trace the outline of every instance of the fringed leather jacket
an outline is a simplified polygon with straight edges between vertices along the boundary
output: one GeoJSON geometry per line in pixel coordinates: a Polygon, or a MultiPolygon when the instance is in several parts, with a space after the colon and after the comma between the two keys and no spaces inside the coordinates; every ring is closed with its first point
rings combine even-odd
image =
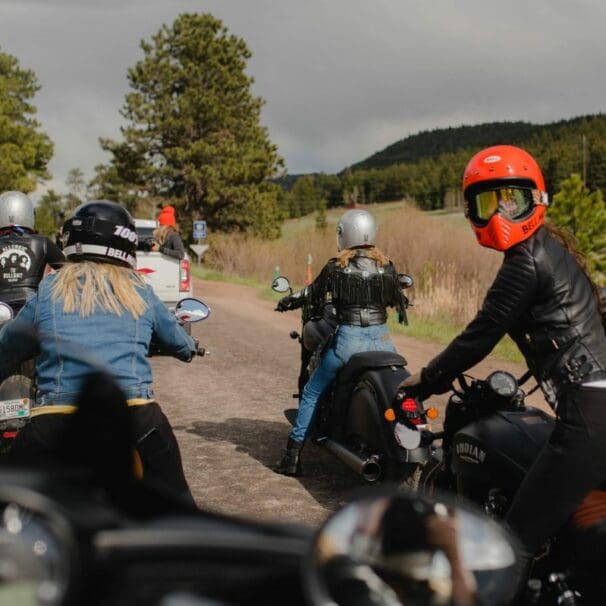
{"type": "Polygon", "coordinates": [[[346,266],[342,267],[336,258],[330,259],[312,284],[301,291],[302,298],[311,303],[311,316],[320,317],[328,304],[332,304],[338,324],[362,326],[371,326],[385,323],[387,319],[387,307],[397,308],[400,322],[406,322],[406,311],[408,300],[401,291],[396,271],[392,263],[381,265],[375,260],[369,257],[366,250],[361,248],[356,250],[356,254],[351,258],[346,266]]]}

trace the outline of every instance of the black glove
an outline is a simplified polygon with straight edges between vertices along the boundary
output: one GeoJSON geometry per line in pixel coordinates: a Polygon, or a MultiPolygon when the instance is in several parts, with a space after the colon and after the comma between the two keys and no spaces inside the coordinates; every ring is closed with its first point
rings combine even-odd
{"type": "Polygon", "coordinates": [[[406,393],[406,395],[415,396],[418,388],[422,383],[422,370],[411,375],[399,384],[397,390],[398,397],[403,397],[406,393]]]}
{"type": "Polygon", "coordinates": [[[421,400],[425,400],[432,395],[445,393],[451,389],[452,382],[443,378],[441,372],[430,372],[426,366],[418,372],[407,378],[399,384],[397,394],[404,393],[412,397],[416,397],[421,400]]]}
{"type": "Polygon", "coordinates": [[[148,252],[152,250],[152,247],[154,243],[154,239],[144,239],[139,241],[138,247],[140,251],[148,252]]]}
{"type": "Polygon", "coordinates": [[[427,378],[426,368],[422,368],[419,372],[413,374],[407,378],[398,385],[397,394],[403,397],[404,395],[417,398],[422,401],[426,400],[427,398],[436,393],[441,393],[431,381],[427,378]]]}
{"type": "Polygon", "coordinates": [[[283,312],[288,311],[293,309],[293,299],[291,295],[288,295],[279,300],[276,306],[275,311],[283,312]]]}

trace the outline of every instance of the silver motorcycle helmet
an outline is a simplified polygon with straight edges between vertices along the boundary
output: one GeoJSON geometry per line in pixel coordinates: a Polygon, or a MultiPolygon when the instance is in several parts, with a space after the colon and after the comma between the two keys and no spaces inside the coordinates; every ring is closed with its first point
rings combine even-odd
{"type": "Polygon", "coordinates": [[[368,212],[364,210],[353,209],[346,212],[341,218],[337,226],[337,247],[338,251],[361,246],[372,246],[375,242],[377,230],[377,226],[374,217],[368,212]]]}
{"type": "Polygon", "coordinates": [[[8,191],[0,195],[0,228],[7,228],[13,226],[17,226],[31,230],[34,230],[34,207],[33,203],[28,196],[21,192],[17,191],[8,191]]]}

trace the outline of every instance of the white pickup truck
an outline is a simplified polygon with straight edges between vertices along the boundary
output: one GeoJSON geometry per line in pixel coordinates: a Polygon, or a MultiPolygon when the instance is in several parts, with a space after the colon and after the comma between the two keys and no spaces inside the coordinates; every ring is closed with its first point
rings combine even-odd
{"type": "Polygon", "coordinates": [[[145,245],[153,238],[153,232],[158,226],[157,220],[135,219],[135,225],[139,241],[139,248],[137,252],[137,271],[141,273],[152,287],[157,296],[164,302],[167,307],[173,308],[180,299],[193,296],[192,283],[190,269],[190,260],[186,253],[184,260],[179,260],[158,252],[149,251],[145,245]]]}

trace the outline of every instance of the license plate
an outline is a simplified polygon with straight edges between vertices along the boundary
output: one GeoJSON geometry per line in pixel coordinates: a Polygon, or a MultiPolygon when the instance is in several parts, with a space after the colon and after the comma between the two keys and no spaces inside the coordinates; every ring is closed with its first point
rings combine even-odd
{"type": "Polygon", "coordinates": [[[396,423],[394,430],[394,433],[396,440],[400,446],[408,450],[410,450],[418,447],[421,441],[421,435],[419,431],[411,429],[400,423],[396,423]]]}
{"type": "Polygon", "coordinates": [[[30,398],[17,399],[0,401],[0,420],[6,420],[22,418],[27,418],[30,414],[30,398]]]}

